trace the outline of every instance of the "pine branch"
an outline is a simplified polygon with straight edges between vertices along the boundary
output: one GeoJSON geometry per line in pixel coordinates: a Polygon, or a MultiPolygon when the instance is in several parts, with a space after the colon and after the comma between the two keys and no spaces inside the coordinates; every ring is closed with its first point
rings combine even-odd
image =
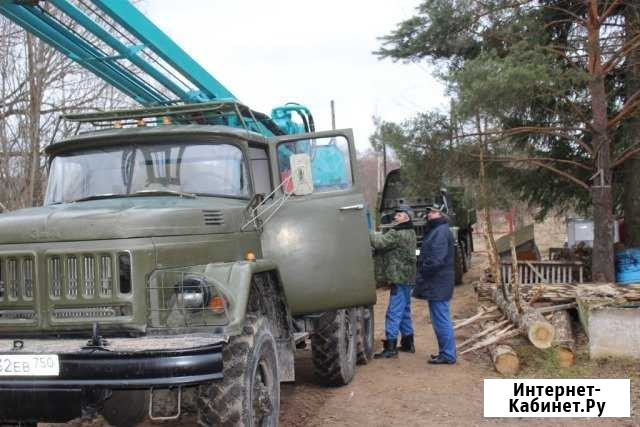
{"type": "Polygon", "coordinates": [[[629,53],[636,49],[640,46],[640,32],[628,41],[619,49],[612,53],[612,58],[608,62],[604,64],[603,69],[603,74],[609,74],[620,62],[628,57],[629,53]]]}
{"type": "Polygon", "coordinates": [[[627,149],[620,154],[612,163],[611,168],[614,169],[618,168],[620,166],[630,158],[634,156],[640,152],[640,142],[637,142],[627,149]]]}
{"type": "Polygon", "coordinates": [[[549,9],[559,11],[573,17],[575,22],[583,26],[587,25],[585,20],[584,20],[582,16],[578,15],[575,13],[566,8],[561,7],[552,5],[546,5],[542,7],[549,9]]]}
{"type": "Polygon", "coordinates": [[[640,89],[634,93],[634,94],[630,96],[617,115],[608,122],[607,129],[611,129],[627,118],[637,110],[640,106],[640,89]]]}
{"type": "Polygon", "coordinates": [[[607,18],[610,17],[617,8],[622,5],[622,0],[613,0],[611,4],[605,9],[603,13],[600,17],[600,25],[602,25],[607,18]]]}
{"type": "Polygon", "coordinates": [[[578,178],[571,175],[556,168],[537,161],[533,161],[532,163],[549,170],[561,176],[566,178],[583,188],[589,191],[589,186],[578,178]]]}
{"type": "MultiPolygon", "coordinates": [[[[570,160],[553,158],[547,157],[518,157],[500,156],[495,157],[485,157],[486,161],[499,162],[551,162],[562,163],[572,165],[587,171],[593,171],[593,168],[581,163],[574,161],[570,160]]],[[[471,154],[475,157],[480,157],[476,154],[471,154]]]]}

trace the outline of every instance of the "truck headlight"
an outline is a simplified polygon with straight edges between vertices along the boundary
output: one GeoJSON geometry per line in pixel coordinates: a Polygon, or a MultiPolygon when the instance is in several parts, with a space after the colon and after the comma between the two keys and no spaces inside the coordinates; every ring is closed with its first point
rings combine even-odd
{"type": "Polygon", "coordinates": [[[183,280],[175,284],[176,304],[180,307],[188,309],[200,309],[208,306],[211,299],[211,292],[207,283],[206,279],[201,276],[194,276],[186,275],[183,280]]]}
{"type": "Polygon", "coordinates": [[[202,274],[186,272],[182,270],[158,270],[152,274],[149,280],[150,323],[151,327],[168,328],[178,328],[202,326],[223,326],[229,324],[228,307],[228,301],[220,290],[216,288],[214,283],[202,274]]]}

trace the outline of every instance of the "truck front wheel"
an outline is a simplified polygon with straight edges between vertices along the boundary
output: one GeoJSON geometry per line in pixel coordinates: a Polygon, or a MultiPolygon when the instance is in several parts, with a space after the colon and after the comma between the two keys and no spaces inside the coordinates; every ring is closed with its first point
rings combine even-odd
{"type": "Polygon", "coordinates": [[[333,386],[347,385],[352,379],[355,373],[357,356],[356,352],[357,342],[357,322],[356,309],[343,309],[323,314],[318,320],[314,332],[311,337],[312,351],[312,358],[316,375],[322,384],[333,386]]]}
{"type": "Polygon", "coordinates": [[[277,426],[278,422],[280,399],[280,384],[277,364],[276,345],[271,324],[266,317],[247,315],[242,335],[231,338],[223,353],[223,380],[201,385],[197,401],[199,425],[204,427],[217,426],[277,426]]]}
{"type": "Polygon", "coordinates": [[[374,312],[372,306],[358,308],[358,319],[357,323],[358,327],[357,340],[357,364],[367,364],[372,359],[374,350],[373,348],[374,344],[374,312]]]}

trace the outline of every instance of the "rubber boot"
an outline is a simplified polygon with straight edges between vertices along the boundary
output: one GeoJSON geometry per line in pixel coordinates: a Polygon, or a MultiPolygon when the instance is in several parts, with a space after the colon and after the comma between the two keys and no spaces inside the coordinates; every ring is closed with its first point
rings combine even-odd
{"type": "Polygon", "coordinates": [[[412,335],[401,336],[400,346],[399,351],[410,353],[415,353],[414,336],[412,335]]]}
{"type": "Polygon", "coordinates": [[[374,359],[387,358],[393,358],[397,357],[398,353],[397,346],[397,340],[383,340],[384,347],[383,351],[374,355],[374,359]]]}

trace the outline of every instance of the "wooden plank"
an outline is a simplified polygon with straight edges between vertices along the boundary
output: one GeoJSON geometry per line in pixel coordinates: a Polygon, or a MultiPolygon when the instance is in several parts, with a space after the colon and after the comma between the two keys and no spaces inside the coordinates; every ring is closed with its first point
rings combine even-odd
{"type": "Polygon", "coordinates": [[[546,282],[544,279],[544,278],[533,265],[531,262],[525,261],[525,264],[530,268],[531,272],[535,274],[540,281],[541,282],[546,282]]]}

